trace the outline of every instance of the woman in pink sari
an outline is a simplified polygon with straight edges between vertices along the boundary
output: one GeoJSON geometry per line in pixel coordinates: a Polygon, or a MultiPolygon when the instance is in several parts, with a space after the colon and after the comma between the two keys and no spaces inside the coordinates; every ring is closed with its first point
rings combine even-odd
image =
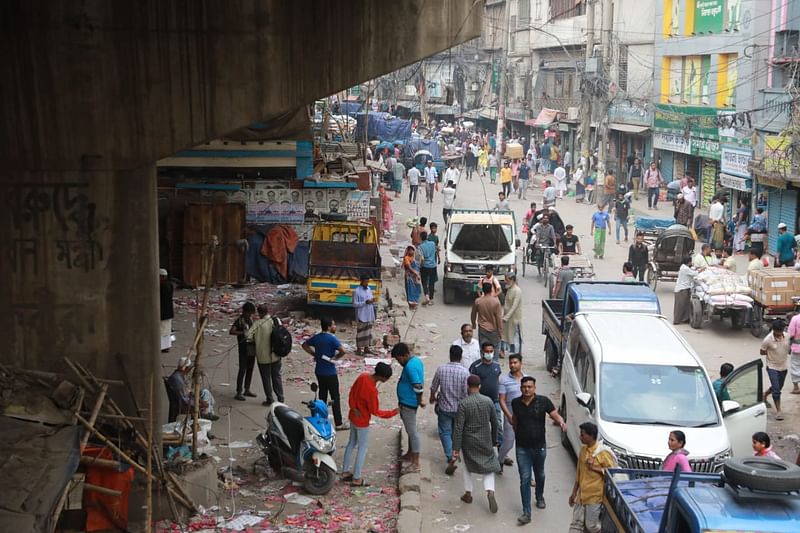
{"type": "Polygon", "coordinates": [[[382,228],[384,232],[388,232],[392,229],[393,215],[393,211],[391,205],[392,198],[386,193],[385,187],[382,183],[378,189],[381,200],[382,218],[382,228]]]}

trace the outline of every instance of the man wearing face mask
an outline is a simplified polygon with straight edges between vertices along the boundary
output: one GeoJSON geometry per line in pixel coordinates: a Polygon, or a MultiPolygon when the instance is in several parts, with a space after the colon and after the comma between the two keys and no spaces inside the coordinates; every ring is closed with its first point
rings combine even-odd
{"type": "Polygon", "coordinates": [[[497,418],[498,435],[497,440],[498,446],[503,446],[503,439],[502,430],[503,424],[502,413],[499,401],[499,383],[502,372],[500,365],[494,359],[495,353],[495,349],[494,345],[488,342],[481,343],[481,359],[473,363],[469,370],[471,374],[479,376],[481,381],[480,393],[493,401],[495,407],[497,418]]]}

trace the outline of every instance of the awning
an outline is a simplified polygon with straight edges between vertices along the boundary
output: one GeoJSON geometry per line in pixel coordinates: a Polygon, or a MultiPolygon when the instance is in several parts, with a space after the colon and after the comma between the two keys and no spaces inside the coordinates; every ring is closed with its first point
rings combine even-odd
{"type": "Polygon", "coordinates": [[[525,125],[530,126],[546,128],[555,121],[560,111],[553,109],[543,108],[535,119],[529,119],[525,121],[525,125]]]}
{"type": "Polygon", "coordinates": [[[497,115],[497,110],[489,107],[483,107],[479,112],[480,118],[491,120],[497,120],[498,116],[497,115]]]}
{"type": "Polygon", "coordinates": [[[635,125],[620,123],[610,123],[609,125],[610,129],[628,133],[632,133],[637,134],[642,133],[649,130],[651,128],[648,126],[635,125]]]}

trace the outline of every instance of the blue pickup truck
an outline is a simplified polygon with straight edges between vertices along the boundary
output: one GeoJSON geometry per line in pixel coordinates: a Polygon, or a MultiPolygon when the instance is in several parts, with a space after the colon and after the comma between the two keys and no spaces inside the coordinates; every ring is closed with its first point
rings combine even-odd
{"type": "Polygon", "coordinates": [[[607,281],[576,281],[568,284],[563,299],[548,299],[542,301],[542,334],[546,336],[545,345],[545,359],[547,370],[552,373],[560,368],[570,328],[575,315],[580,312],[616,312],[660,314],[661,310],[658,297],[646,283],[613,282],[607,281]]]}
{"type": "Polygon", "coordinates": [[[603,533],[800,533],[800,468],[792,464],[763,457],[728,459],[721,474],[668,472],[655,470],[609,469],[604,479],[603,533]]]}

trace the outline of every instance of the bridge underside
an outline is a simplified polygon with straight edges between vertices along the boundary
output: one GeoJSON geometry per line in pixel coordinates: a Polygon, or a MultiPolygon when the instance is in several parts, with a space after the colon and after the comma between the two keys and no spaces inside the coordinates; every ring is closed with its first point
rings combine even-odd
{"type": "MultiPolygon", "coordinates": [[[[248,0],[217,2],[182,2],[178,0],[53,2],[34,0],[0,5],[0,40],[5,51],[0,89],[3,141],[0,146],[0,186],[6,206],[0,213],[0,232],[4,235],[0,263],[0,331],[6,341],[1,362],[43,370],[63,370],[62,356],[69,356],[103,377],[122,378],[117,353],[125,360],[134,392],[142,398],[150,375],[160,376],[155,160],[250,124],[287,114],[310,102],[479,36],[482,2],[462,0],[399,0],[390,4],[367,0],[248,0]]],[[[126,391],[116,391],[120,401],[128,398],[126,391]]]]}

